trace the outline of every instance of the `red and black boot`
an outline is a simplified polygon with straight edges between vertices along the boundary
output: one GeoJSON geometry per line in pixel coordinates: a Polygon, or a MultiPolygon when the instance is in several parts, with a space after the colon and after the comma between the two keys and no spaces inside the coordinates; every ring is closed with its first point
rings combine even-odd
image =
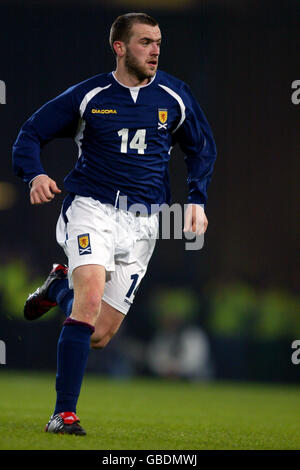
{"type": "Polygon", "coordinates": [[[74,412],[61,412],[51,417],[45,428],[45,432],[60,434],[86,435],[85,431],[79,424],[80,420],[79,419],[74,412]]]}
{"type": "Polygon", "coordinates": [[[49,310],[57,305],[57,303],[52,301],[47,297],[47,293],[50,286],[53,282],[57,280],[66,279],[68,274],[68,266],[61,264],[54,264],[52,269],[50,273],[42,286],[37,288],[35,292],[29,295],[25,303],[24,310],[24,317],[28,320],[35,320],[43,315],[49,311],[49,310]]]}

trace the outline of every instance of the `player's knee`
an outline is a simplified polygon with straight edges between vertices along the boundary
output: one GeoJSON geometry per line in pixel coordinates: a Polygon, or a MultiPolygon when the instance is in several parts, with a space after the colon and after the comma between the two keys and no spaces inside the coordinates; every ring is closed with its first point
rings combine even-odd
{"type": "Polygon", "coordinates": [[[91,278],[87,278],[83,280],[83,283],[78,287],[77,291],[81,299],[85,301],[86,303],[92,307],[93,305],[96,306],[100,303],[104,292],[104,285],[96,281],[91,278]]]}
{"type": "Polygon", "coordinates": [[[99,292],[92,289],[87,291],[83,302],[85,308],[87,313],[89,312],[94,313],[98,313],[100,310],[102,297],[100,292],[99,292]]]}
{"type": "Polygon", "coordinates": [[[91,339],[91,347],[94,349],[103,349],[109,342],[112,336],[106,336],[102,338],[97,340],[95,339],[91,339]]]}
{"type": "Polygon", "coordinates": [[[74,270],[73,275],[73,279],[75,296],[76,298],[76,293],[79,299],[84,300],[91,306],[96,305],[100,303],[104,292],[105,282],[105,271],[100,271],[100,276],[98,270],[94,270],[89,266],[80,266],[74,270]]]}
{"type": "Polygon", "coordinates": [[[104,341],[104,339],[97,341],[92,341],[91,339],[91,348],[97,350],[102,349],[107,345],[108,341],[104,341]]]}
{"type": "Polygon", "coordinates": [[[94,349],[103,349],[109,342],[116,333],[118,329],[111,329],[103,335],[99,335],[95,334],[91,337],[91,347],[94,349]]]}
{"type": "Polygon", "coordinates": [[[86,289],[82,291],[78,297],[75,296],[73,306],[72,315],[74,318],[87,323],[94,324],[100,312],[101,306],[101,299],[102,301],[101,292],[91,289],[86,289]]]}

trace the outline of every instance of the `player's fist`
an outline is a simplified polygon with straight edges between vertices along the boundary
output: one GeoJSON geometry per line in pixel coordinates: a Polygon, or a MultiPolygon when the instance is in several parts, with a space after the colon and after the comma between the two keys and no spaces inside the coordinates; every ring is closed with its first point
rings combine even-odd
{"type": "Polygon", "coordinates": [[[185,215],[184,232],[192,232],[197,234],[195,235],[200,235],[204,234],[206,230],[208,225],[208,221],[202,206],[198,204],[189,204],[186,210],[185,215]]]}
{"type": "Polygon", "coordinates": [[[44,174],[37,176],[32,182],[30,193],[30,201],[32,205],[38,204],[42,204],[50,201],[56,196],[54,195],[62,192],[57,186],[56,182],[44,174]]]}

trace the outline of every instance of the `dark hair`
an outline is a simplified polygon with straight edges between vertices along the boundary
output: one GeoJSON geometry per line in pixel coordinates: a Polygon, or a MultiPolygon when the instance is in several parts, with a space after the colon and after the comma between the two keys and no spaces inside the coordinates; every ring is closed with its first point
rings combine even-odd
{"type": "Polygon", "coordinates": [[[112,25],[110,30],[109,41],[111,47],[114,53],[113,43],[116,41],[121,41],[128,44],[131,34],[131,29],[133,25],[138,23],[141,24],[145,24],[153,26],[158,26],[158,22],[150,16],[144,13],[127,13],[116,18],[112,25]]]}

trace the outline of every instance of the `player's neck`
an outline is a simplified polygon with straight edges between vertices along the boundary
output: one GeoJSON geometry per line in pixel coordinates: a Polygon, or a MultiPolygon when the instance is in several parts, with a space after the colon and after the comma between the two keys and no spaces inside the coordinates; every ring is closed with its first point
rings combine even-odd
{"type": "Polygon", "coordinates": [[[147,78],[141,81],[139,78],[134,75],[129,73],[126,69],[122,69],[118,66],[116,70],[114,73],[115,78],[123,85],[127,86],[128,87],[140,87],[146,85],[150,82],[151,78],[147,78]]]}

